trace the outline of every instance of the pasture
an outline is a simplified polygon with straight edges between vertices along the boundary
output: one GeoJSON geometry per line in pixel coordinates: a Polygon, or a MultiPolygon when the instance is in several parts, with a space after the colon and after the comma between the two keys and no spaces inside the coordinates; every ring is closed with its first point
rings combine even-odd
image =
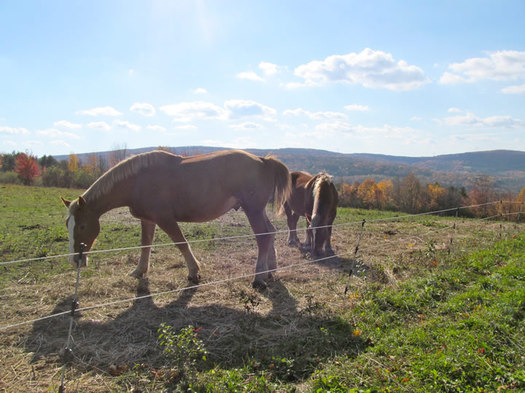
{"type": "MultiPolygon", "coordinates": [[[[314,261],[309,255],[287,245],[286,217],[276,217],[268,206],[269,216],[278,231],[275,242],[279,269],[266,291],[255,291],[251,285],[257,254],[256,242],[243,212],[233,211],[210,223],[180,225],[202,265],[202,286],[187,289],[187,270],[182,256],[162,231],[157,230],[148,278],[140,281],[127,275],[135,268],[140,251],[136,249],[91,254],[89,267],[80,270],[79,307],[72,330],[72,356],[65,368],[66,392],[252,391],[269,392],[442,392],[523,391],[525,387],[525,265],[525,237],[522,224],[425,215],[405,217],[401,214],[339,208],[331,241],[336,257],[314,261]]],[[[77,274],[65,257],[0,265],[0,392],[39,392],[58,391],[64,362],[61,353],[67,338],[70,314],[40,319],[70,309],[77,274]]],[[[0,262],[67,254],[68,242],[64,208],[59,197],[76,198],[82,191],[0,185],[0,262]]],[[[104,215],[95,251],[140,245],[140,224],[123,208],[104,215]]],[[[304,241],[304,229],[299,229],[298,237],[304,241]]]]}

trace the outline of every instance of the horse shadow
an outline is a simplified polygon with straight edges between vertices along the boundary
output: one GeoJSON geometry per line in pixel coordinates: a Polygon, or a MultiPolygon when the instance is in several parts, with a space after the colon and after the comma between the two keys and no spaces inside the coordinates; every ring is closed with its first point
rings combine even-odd
{"type": "MultiPolygon", "coordinates": [[[[208,352],[208,362],[199,366],[204,369],[219,366],[224,369],[241,368],[250,362],[269,367],[273,359],[292,359],[293,370],[288,370],[287,378],[294,380],[303,380],[312,374],[319,363],[338,354],[353,357],[365,350],[370,342],[353,334],[355,327],[323,309],[309,306],[299,310],[297,300],[292,296],[281,280],[272,281],[264,293],[250,292],[253,297],[263,296],[271,302],[272,309],[264,315],[256,311],[256,301],[251,309],[241,310],[216,303],[199,306],[189,305],[198,288],[183,290],[174,301],[164,306],[156,305],[150,293],[147,280],[142,280],[137,293],[137,298],[129,308],[117,314],[109,321],[88,320],[79,312],[75,318],[72,337],[70,366],[82,370],[109,370],[116,365],[145,364],[152,368],[165,366],[167,361],[159,344],[158,330],[162,322],[171,325],[175,332],[189,325],[195,327],[208,352]]],[[[66,341],[70,320],[69,314],[35,322],[29,335],[25,341],[25,351],[33,354],[32,361],[60,356],[66,341]]],[[[71,305],[71,297],[58,302],[51,314],[67,311],[71,305]]],[[[110,308],[103,312],[112,317],[110,308]]]]}

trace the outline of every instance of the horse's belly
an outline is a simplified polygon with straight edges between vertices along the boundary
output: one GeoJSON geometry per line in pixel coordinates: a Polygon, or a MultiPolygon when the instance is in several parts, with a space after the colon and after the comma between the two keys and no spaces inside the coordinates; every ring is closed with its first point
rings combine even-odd
{"type": "Polygon", "coordinates": [[[233,208],[237,209],[239,206],[238,200],[234,197],[229,197],[222,201],[213,200],[206,203],[195,203],[196,201],[187,204],[185,209],[183,205],[175,207],[175,220],[186,222],[204,222],[213,220],[223,215],[233,208]]]}

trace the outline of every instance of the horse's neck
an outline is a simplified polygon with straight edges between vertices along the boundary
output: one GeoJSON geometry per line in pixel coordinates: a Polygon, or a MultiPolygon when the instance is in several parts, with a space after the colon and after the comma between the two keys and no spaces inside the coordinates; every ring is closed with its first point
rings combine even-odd
{"type": "Polygon", "coordinates": [[[111,185],[104,184],[104,179],[100,179],[103,181],[98,181],[84,193],[83,197],[94,212],[96,212],[99,216],[113,209],[124,206],[129,206],[132,183],[132,179],[127,179],[123,181],[118,181],[111,185]]]}

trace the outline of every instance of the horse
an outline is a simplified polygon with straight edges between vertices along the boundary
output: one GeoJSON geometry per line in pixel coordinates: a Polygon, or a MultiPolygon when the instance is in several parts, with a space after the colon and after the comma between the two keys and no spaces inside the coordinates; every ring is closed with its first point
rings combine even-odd
{"type": "Polygon", "coordinates": [[[199,155],[184,157],[160,150],[139,154],[122,161],[102,175],[74,202],[61,198],[68,210],[67,226],[69,235],[70,261],[75,266],[87,266],[87,255],[80,256],[81,243],[86,252],[90,250],[100,231],[99,217],[113,208],[127,206],[133,216],[141,220],[141,255],[135,270],[129,274],[139,279],[145,277],[149,268],[149,259],[156,226],[168,234],[183,255],[189,271],[188,280],[194,284],[200,281],[200,263],[195,257],[177,222],[205,222],[220,217],[231,209],[243,209],[256,236],[258,253],[253,284],[254,288],[263,289],[277,266],[274,245],[275,228],[268,219],[265,208],[272,196],[276,206],[282,206],[291,191],[291,180],[288,168],[274,156],[259,157],[240,150],[228,150],[199,155]]]}
{"type": "Polygon", "coordinates": [[[288,239],[289,246],[300,245],[296,229],[298,220],[302,216],[306,217],[307,225],[307,235],[305,247],[311,251],[311,255],[314,257],[324,254],[333,254],[331,243],[332,224],[336,216],[338,201],[338,193],[332,181],[332,177],[324,172],[313,176],[306,172],[291,172],[292,190],[284,205],[284,209],[287,216],[287,222],[289,230],[288,239]]]}

